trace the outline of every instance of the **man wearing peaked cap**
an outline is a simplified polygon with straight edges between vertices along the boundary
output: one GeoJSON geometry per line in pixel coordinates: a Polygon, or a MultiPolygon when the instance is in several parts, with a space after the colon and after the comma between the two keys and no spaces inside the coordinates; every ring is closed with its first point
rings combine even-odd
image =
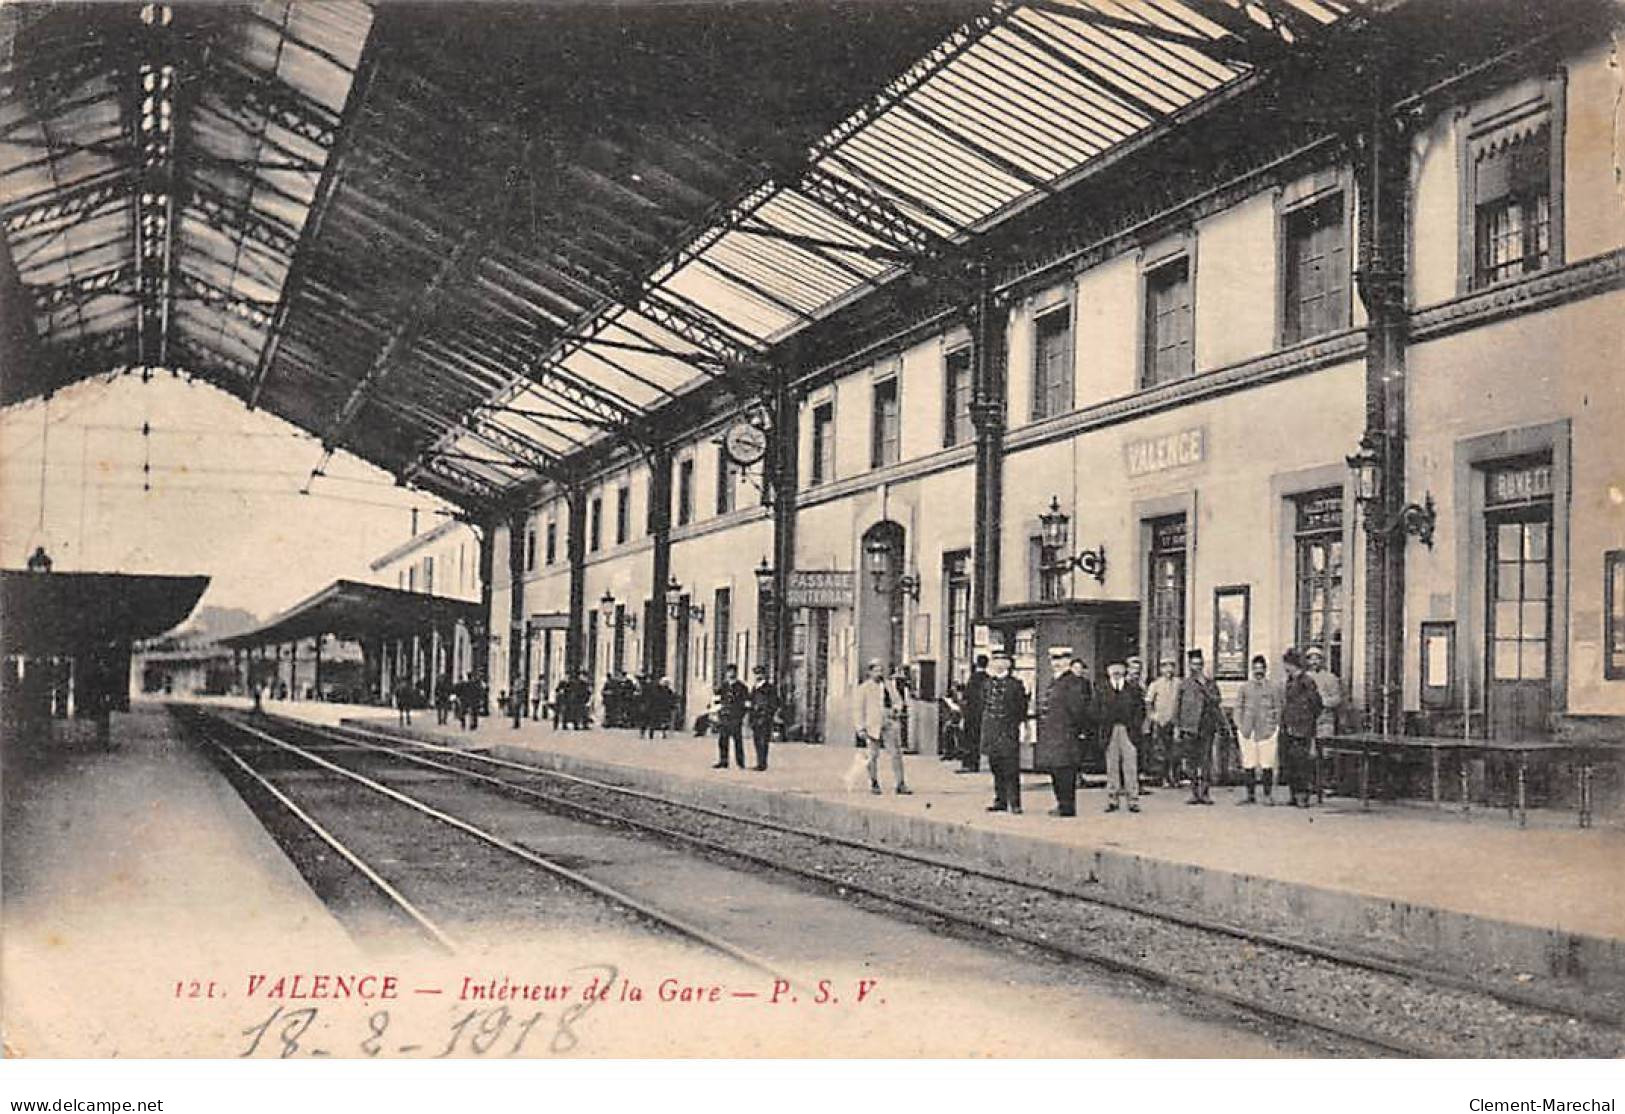
{"type": "Polygon", "coordinates": [[[988,811],[1021,813],[1019,772],[1019,732],[1028,708],[1028,695],[1021,681],[1011,674],[1012,656],[1004,648],[990,652],[990,669],[981,700],[980,746],[987,756],[994,776],[995,799],[988,811]]]}
{"type": "Polygon", "coordinates": [[[1073,655],[1070,647],[1056,646],[1049,650],[1053,676],[1043,693],[1039,708],[1035,763],[1037,768],[1051,772],[1056,800],[1054,815],[1068,817],[1076,815],[1076,787],[1082,752],[1082,738],[1089,725],[1090,703],[1085,680],[1070,670],[1073,655]]]}

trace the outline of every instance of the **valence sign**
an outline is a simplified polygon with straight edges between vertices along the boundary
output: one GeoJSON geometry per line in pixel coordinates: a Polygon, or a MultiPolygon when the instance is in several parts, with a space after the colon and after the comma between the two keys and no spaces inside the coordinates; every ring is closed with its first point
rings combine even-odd
{"type": "Polygon", "coordinates": [[[1205,427],[1199,426],[1163,436],[1129,442],[1124,447],[1127,475],[1132,478],[1202,463],[1206,458],[1207,432],[1205,427]]]}

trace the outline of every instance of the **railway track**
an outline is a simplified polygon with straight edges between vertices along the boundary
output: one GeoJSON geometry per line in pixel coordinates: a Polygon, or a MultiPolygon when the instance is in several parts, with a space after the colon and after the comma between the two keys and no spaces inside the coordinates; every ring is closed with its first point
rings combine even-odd
{"type": "Polygon", "coordinates": [[[1355,1053],[1412,1056],[1618,1056],[1622,1048],[1619,1018],[1472,983],[1458,977],[1150,908],[1105,895],[1040,884],[906,850],[880,846],[385,732],[350,727],[330,728],[281,719],[278,726],[459,778],[555,812],[631,829],[722,859],[789,874],[848,898],[857,897],[966,936],[993,937],[1070,962],[1078,961],[1245,1013],[1272,1024],[1328,1036],[1355,1053]]]}
{"type": "Polygon", "coordinates": [[[439,949],[451,955],[461,950],[452,933],[437,923],[383,874],[242,755],[240,749],[227,743],[204,724],[212,723],[299,760],[468,837],[628,913],[659,930],[677,935],[745,966],[798,986],[803,984],[766,959],[736,945],[703,928],[495,832],[253,725],[234,718],[186,714],[193,735],[203,740],[236,771],[278,803],[301,827],[336,853],[439,949]]]}

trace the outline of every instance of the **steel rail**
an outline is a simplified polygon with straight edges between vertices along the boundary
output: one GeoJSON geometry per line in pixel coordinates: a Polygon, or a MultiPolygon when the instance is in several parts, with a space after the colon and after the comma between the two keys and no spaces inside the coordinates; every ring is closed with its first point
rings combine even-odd
{"type": "Polygon", "coordinates": [[[1011,875],[986,868],[904,848],[885,846],[854,838],[747,815],[574,774],[436,744],[417,738],[347,725],[328,727],[287,719],[318,733],[348,732],[365,735],[538,776],[575,783],[595,789],[720,819],[896,858],[1151,918],[1181,927],[1227,936],[1248,943],[1259,943],[1312,958],[1385,975],[1432,983],[1443,988],[1491,997],[1508,1006],[1575,1017],[1613,1028],[1621,1028],[1621,1018],[1616,1014],[1590,1010],[1584,1006],[1498,988],[1445,971],[1390,960],[1170,910],[1106,894],[1011,875]]]}
{"type": "Polygon", "coordinates": [[[313,833],[350,864],[413,921],[437,944],[449,954],[456,955],[459,949],[452,939],[398,890],[364,860],[237,754],[211,736],[205,740],[239,768],[241,772],[281,804],[313,833]]]}
{"type": "MultiPolygon", "coordinates": [[[[506,853],[609,902],[629,910],[648,921],[709,948],[740,963],[801,989],[811,985],[803,978],[791,976],[764,958],[730,943],[707,930],[561,864],[526,847],[296,745],[280,739],[238,719],[205,713],[215,720],[331,772],[506,853]]],[[[361,745],[359,749],[380,750],[385,749],[361,745]]],[[[283,725],[293,726],[298,722],[282,720],[283,725]]],[[[359,744],[340,738],[354,748],[359,744]]]]}
{"type": "Polygon", "coordinates": [[[289,726],[423,767],[436,769],[562,810],[606,822],[641,829],[657,837],[802,878],[829,889],[851,892],[986,935],[990,934],[1071,960],[1076,960],[1230,1006],[1275,1021],[1317,1031],[1369,1048],[1405,1057],[1430,1058],[1452,1055],[1450,1050],[1415,1045],[1224,990],[1098,950],[1075,946],[923,901],[879,890],[864,883],[741,849],[700,836],[559,797],[489,775],[346,737],[342,732],[355,732],[521,771],[532,776],[569,781],[600,790],[743,824],[819,841],[844,845],[884,857],[898,858],[1126,912],[1188,928],[1218,934],[1388,976],[1426,982],[1484,995],[1521,1008],[1575,1016],[1617,1027],[1618,1019],[1586,1015],[1552,1003],[1505,998],[1473,982],[1437,978],[1430,972],[1242,928],[1214,923],[1056,886],[1019,879],[964,864],[728,812],[569,774],[445,747],[395,735],[346,726],[337,728],[283,719],[289,726]]]}

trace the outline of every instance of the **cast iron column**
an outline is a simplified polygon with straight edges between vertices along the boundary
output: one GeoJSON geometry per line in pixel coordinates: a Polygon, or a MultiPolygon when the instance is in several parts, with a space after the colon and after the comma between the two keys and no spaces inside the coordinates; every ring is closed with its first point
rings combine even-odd
{"type": "Polygon", "coordinates": [[[1001,553],[1003,440],[1006,420],[1005,354],[1006,310],[994,297],[989,268],[979,264],[974,299],[965,309],[973,338],[972,394],[970,412],[976,435],[974,515],[973,610],[976,621],[986,622],[998,607],[1001,553]]]}
{"type": "Polygon", "coordinates": [[[1406,534],[1380,529],[1396,521],[1406,503],[1405,464],[1406,354],[1408,323],[1406,274],[1409,160],[1407,127],[1388,111],[1382,43],[1372,53],[1374,76],[1368,119],[1355,144],[1360,199],[1357,286],[1368,316],[1366,371],[1366,435],[1376,444],[1382,475],[1380,499],[1366,510],[1368,523],[1375,522],[1379,530],[1366,530],[1364,604],[1364,713],[1368,726],[1384,733],[1397,732],[1402,720],[1406,534]]]}
{"type": "Polygon", "coordinates": [[[574,486],[567,490],[568,515],[567,554],[569,569],[569,613],[566,633],[565,666],[567,672],[572,678],[581,670],[585,649],[585,575],[587,496],[585,486],[574,486]]]}
{"type": "Polygon", "coordinates": [[[512,727],[518,728],[521,720],[521,696],[525,686],[525,638],[524,583],[528,513],[522,509],[511,513],[508,519],[509,544],[508,551],[510,590],[508,690],[512,727]]]}
{"type": "Polygon", "coordinates": [[[484,691],[489,692],[490,668],[490,631],[495,624],[493,615],[494,533],[496,521],[493,517],[479,531],[479,566],[480,598],[479,617],[471,634],[472,644],[472,671],[475,679],[484,691]]]}
{"type": "Polygon", "coordinates": [[[789,583],[795,568],[799,473],[799,415],[795,391],[790,385],[799,369],[788,361],[776,369],[778,377],[773,390],[771,456],[774,540],[771,613],[774,626],[771,672],[781,703],[788,704],[791,695],[789,691],[792,625],[788,594],[789,583]]]}
{"type": "Polygon", "coordinates": [[[315,699],[319,702],[322,698],[321,689],[322,645],[325,636],[319,633],[313,638],[314,650],[314,663],[313,667],[314,679],[313,683],[315,699]]]}
{"type": "Polygon", "coordinates": [[[670,537],[673,458],[670,445],[661,445],[652,449],[649,457],[650,475],[648,527],[652,540],[651,605],[648,612],[648,628],[645,634],[645,668],[657,679],[667,673],[667,610],[665,600],[666,586],[670,578],[670,537]]]}

